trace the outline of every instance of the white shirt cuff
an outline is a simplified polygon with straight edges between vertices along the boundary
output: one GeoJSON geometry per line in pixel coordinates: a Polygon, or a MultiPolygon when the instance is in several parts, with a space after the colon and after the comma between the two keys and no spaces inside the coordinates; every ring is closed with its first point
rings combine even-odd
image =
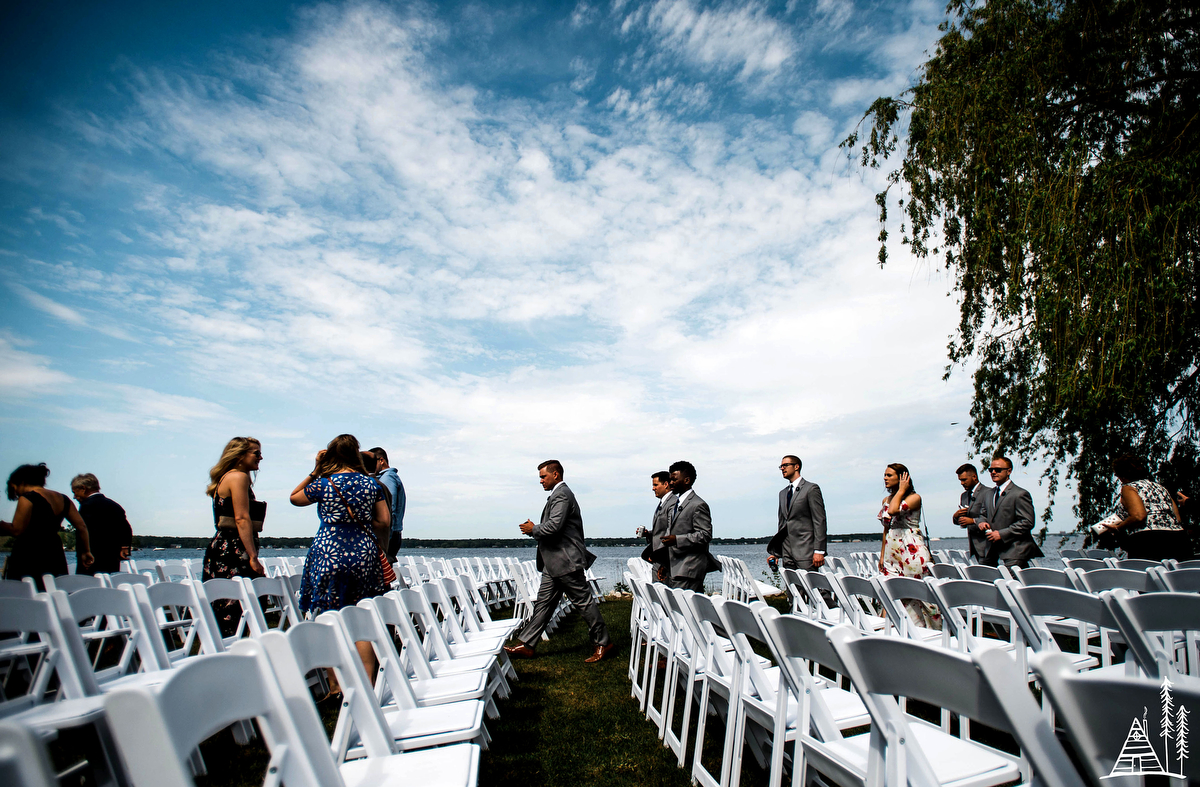
{"type": "Polygon", "coordinates": [[[824,551],[814,550],[814,554],[819,555],[825,555],[825,553],[824,551]]]}

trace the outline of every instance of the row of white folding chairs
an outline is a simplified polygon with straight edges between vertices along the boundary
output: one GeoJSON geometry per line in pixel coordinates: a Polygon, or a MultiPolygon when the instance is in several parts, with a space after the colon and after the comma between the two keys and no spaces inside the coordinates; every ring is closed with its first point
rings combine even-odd
{"type": "MultiPolygon", "coordinates": [[[[793,784],[805,784],[806,768],[815,767],[827,783],[854,785],[968,783],[985,786],[1028,781],[1035,772],[1041,784],[1073,786],[1108,775],[1121,749],[1130,710],[1154,703],[1160,684],[1155,680],[1098,672],[1080,676],[1070,658],[1050,650],[1033,656],[1033,672],[1085,765],[1082,777],[1056,740],[1046,714],[1039,711],[1031,692],[1017,689],[1026,679],[1025,670],[1004,650],[992,648],[964,654],[901,638],[878,636],[778,612],[758,602],[751,605],[642,583],[630,577],[639,586],[668,641],[656,647],[668,657],[667,682],[655,717],[660,736],[683,761],[688,731],[675,735],[672,703],[678,703],[679,688],[688,688],[682,717],[687,725],[693,695],[701,707],[692,762],[692,779],[709,787],[735,787],[740,776],[742,751],[747,746],[769,773],[772,787],[781,784],[786,745],[792,743],[793,784]],[[727,728],[720,766],[714,775],[701,760],[706,725],[713,722],[710,707],[727,728]],[[1011,733],[1021,748],[1021,758],[971,739],[969,719],[1011,733]],[[921,721],[904,713],[906,697],[943,709],[941,725],[921,721]],[[825,676],[831,673],[850,678],[855,694],[825,676]],[[754,653],[755,643],[771,650],[774,666],[754,653]],[[865,723],[868,716],[872,732],[848,736],[844,733],[865,723]],[[957,736],[951,734],[951,713],[959,715],[957,736]]],[[[1200,684],[1187,684],[1190,700],[1200,699],[1200,684]]],[[[647,664],[657,670],[657,660],[648,655],[647,664]]],[[[653,708],[654,690],[646,695],[653,708]]]]}
{"type": "Polygon", "coordinates": [[[722,585],[721,596],[728,598],[733,598],[747,602],[755,600],[763,601],[766,596],[776,595],[782,592],[779,588],[763,582],[757,581],[752,575],[745,562],[739,559],[722,555],[715,555],[721,567],[722,577],[722,585]]]}
{"type": "MultiPolygon", "coordinates": [[[[385,699],[392,697],[398,682],[407,684],[406,672],[395,672],[401,668],[413,672],[417,701],[421,704],[444,704],[445,699],[432,684],[463,679],[461,665],[493,674],[479,680],[478,694],[486,684],[489,714],[496,713],[492,695],[499,691],[506,697],[507,687],[500,659],[512,670],[500,648],[509,633],[505,628],[478,634],[459,631],[454,642],[442,640],[438,614],[433,610],[431,601],[440,607],[444,615],[449,606],[444,595],[411,591],[407,606],[396,596],[362,603],[372,608],[395,604],[389,619],[403,633],[404,657],[397,656],[386,637],[377,636],[371,641],[380,659],[380,672],[392,687],[385,699]],[[422,645],[412,622],[418,620],[426,639],[422,645]],[[433,653],[433,663],[421,652],[424,645],[433,653]],[[449,670],[448,676],[434,675],[449,670]]],[[[203,643],[200,653],[213,654],[222,652],[236,637],[221,639],[213,619],[205,586],[189,581],[159,584],[148,588],[135,584],[118,589],[86,589],[68,597],[61,591],[42,595],[40,601],[47,604],[52,597],[60,610],[70,606],[76,619],[111,613],[123,619],[128,651],[136,645],[146,672],[153,672],[173,666],[171,657],[154,650],[163,648],[158,636],[146,636],[146,621],[153,617],[149,610],[153,606],[162,626],[167,628],[161,614],[163,607],[186,606],[203,643]],[[129,604],[130,595],[141,599],[141,609],[129,604]],[[150,600],[150,595],[159,597],[156,604],[150,600]]],[[[242,601],[245,607],[256,612],[259,623],[251,627],[254,637],[267,632],[251,585],[256,583],[271,591],[280,591],[270,580],[259,578],[252,582],[246,579],[209,581],[206,585],[212,596],[237,598],[236,588],[221,589],[221,583],[243,586],[242,601]]],[[[71,669],[72,661],[62,661],[61,654],[71,652],[70,648],[52,646],[61,636],[50,635],[41,646],[51,648],[41,666],[66,673],[60,681],[65,686],[87,685],[87,668],[71,669]]],[[[370,620],[363,622],[363,613],[348,607],[342,615],[358,615],[353,639],[371,640],[370,620]]],[[[186,644],[172,653],[187,658],[191,650],[186,644]]],[[[63,631],[69,634],[75,625],[68,614],[63,631]]],[[[376,616],[375,635],[387,628],[376,616]]],[[[121,661],[127,672],[132,659],[123,654],[121,661]]],[[[19,621],[7,620],[6,628],[18,628],[19,621]]],[[[49,675],[33,682],[45,688],[49,675]]],[[[43,727],[51,728],[43,712],[40,718],[43,727]]],[[[88,712],[94,713],[96,702],[92,700],[88,712]]],[[[96,692],[80,691],[83,695],[94,696],[96,692]]],[[[38,721],[37,713],[26,721],[38,721]]],[[[292,622],[289,632],[299,624],[292,622]]]]}
{"type": "Polygon", "coordinates": [[[398,575],[403,573],[408,583],[464,574],[470,576],[491,608],[498,608],[513,603],[515,596],[514,582],[504,563],[499,558],[468,558],[432,559],[410,555],[400,557],[395,565],[398,575]]]}
{"type": "MultiPolygon", "coordinates": [[[[1044,575],[1049,569],[1016,569],[1017,579],[998,579],[992,583],[969,580],[893,577],[867,580],[808,572],[786,573],[795,598],[802,599],[801,615],[828,623],[848,623],[866,632],[896,633],[907,638],[968,651],[1001,647],[1014,654],[1019,664],[1026,664],[1033,652],[1062,652],[1055,634],[1069,637],[1077,648],[1064,654],[1080,669],[1107,669],[1132,675],[1137,670],[1150,677],[1200,676],[1200,595],[1193,590],[1144,592],[1109,582],[1079,589],[1044,575]],[[942,631],[920,627],[907,612],[905,604],[924,603],[941,613],[942,631]],[[984,625],[989,623],[1008,628],[1008,640],[984,636],[984,625]],[[1118,643],[1128,646],[1124,665],[1114,663],[1118,643]],[[827,595],[837,600],[831,607],[827,595]]],[[[1094,578],[1084,575],[1085,586],[1094,578]]]]}
{"type": "MultiPolygon", "coordinates": [[[[84,704],[107,715],[109,729],[133,785],[190,784],[196,744],[223,727],[257,717],[265,732],[264,739],[272,753],[266,784],[385,783],[402,775],[411,779],[413,766],[434,784],[475,784],[479,744],[487,743],[483,720],[487,668],[424,681],[425,699],[414,694],[380,616],[374,609],[386,602],[375,598],[358,606],[323,614],[317,622],[298,623],[285,634],[277,630],[234,643],[230,652],[189,658],[174,670],[157,672],[155,679],[120,682],[102,697],[84,704]],[[322,667],[335,669],[343,690],[342,710],[331,742],[326,739],[304,674],[322,667]],[[373,689],[352,642],[367,640],[379,649],[382,664],[373,689]],[[257,668],[243,672],[233,654],[258,654],[257,668]],[[421,749],[442,753],[397,759],[398,752],[421,749]],[[295,724],[306,724],[310,734],[297,738],[295,724]]],[[[60,711],[81,701],[68,699],[53,706],[60,711]]],[[[64,595],[58,590],[54,600],[61,606],[64,595]]]]}

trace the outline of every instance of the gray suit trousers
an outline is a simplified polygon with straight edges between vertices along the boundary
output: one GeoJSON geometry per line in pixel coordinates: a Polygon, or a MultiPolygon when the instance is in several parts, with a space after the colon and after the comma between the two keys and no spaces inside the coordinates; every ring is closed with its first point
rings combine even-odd
{"type": "Polygon", "coordinates": [[[564,593],[587,623],[592,641],[597,645],[609,645],[611,641],[605,624],[586,578],[584,570],[580,569],[557,577],[543,573],[532,616],[518,634],[518,639],[529,647],[534,648],[548,624],[564,593]]]}
{"type": "Polygon", "coordinates": [[[671,578],[668,586],[672,588],[691,590],[700,593],[704,593],[705,576],[693,577],[680,576],[671,578]]]}

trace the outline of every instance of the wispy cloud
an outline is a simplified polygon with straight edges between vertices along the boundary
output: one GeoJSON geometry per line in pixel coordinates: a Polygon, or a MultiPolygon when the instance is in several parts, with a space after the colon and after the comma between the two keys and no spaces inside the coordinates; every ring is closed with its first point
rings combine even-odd
{"type": "Polygon", "coordinates": [[[755,2],[733,2],[719,3],[710,8],[700,8],[691,0],[658,0],[647,5],[635,7],[620,21],[623,31],[647,29],[656,37],[661,48],[702,69],[734,70],[742,80],[761,75],[769,76],[777,71],[796,51],[795,41],[788,29],[770,16],[765,6],[755,2]]]}
{"type": "Polygon", "coordinates": [[[59,392],[73,382],[72,376],[52,368],[52,359],[17,349],[15,337],[0,333],[0,396],[6,399],[21,399],[43,394],[59,392]]]}
{"type": "Polygon", "coordinates": [[[35,308],[60,320],[76,326],[83,326],[87,324],[83,316],[75,310],[17,283],[10,283],[9,287],[29,304],[35,308]]]}
{"type": "MultiPolygon", "coordinates": [[[[853,113],[837,107],[853,90],[844,78],[802,81],[797,64],[815,51],[795,25],[763,4],[662,0],[642,5],[616,4],[603,13],[581,3],[561,25],[582,35],[618,35],[619,55],[573,54],[557,85],[535,95],[455,81],[442,59],[448,28],[430,11],[404,12],[370,3],[307,10],[293,36],[222,54],[210,69],[128,69],[125,113],[74,116],[72,130],[117,161],[129,155],[141,169],[127,223],[85,238],[101,254],[29,264],[55,300],[24,287],[16,291],[29,305],[67,321],[127,320],[155,355],[147,368],[104,350],[105,367],[140,378],[97,386],[94,398],[77,402],[91,428],[136,433],[234,421],[290,441],[319,443],[355,422],[394,423],[397,459],[420,472],[425,522],[450,524],[436,502],[459,498],[461,479],[435,468],[471,462],[480,479],[509,497],[471,502],[481,510],[511,507],[524,497],[521,467],[558,453],[591,482],[612,510],[645,492],[629,480],[684,454],[702,458],[705,483],[734,499],[774,483],[772,455],[801,449],[832,462],[892,433],[869,425],[883,406],[940,421],[946,402],[963,403],[962,385],[941,383],[944,345],[955,315],[943,288],[898,266],[879,272],[875,259],[874,176],[834,177],[828,152],[853,113]],[[801,108],[785,97],[767,113],[728,109],[749,86],[776,80],[817,98],[801,108]],[[661,66],[641,77],[612,63],[624,57],[661,66]],[[155,364],[183,378],[177,386],[153,382],[155,364]],[[582,97],[615,74],[616,82],[595,102],[582,97]]],[[[841,36],[853,35],[846,8],[824,2],[816,11],[841,36]]],[[[864,83],[905,73],[899,55],[855,77],[864,83]]],[[[31,376],[56,374],[49,361],[8,347],[31,376]]],[[[919,38],[907,27],[891,34],[919,38]]]]}

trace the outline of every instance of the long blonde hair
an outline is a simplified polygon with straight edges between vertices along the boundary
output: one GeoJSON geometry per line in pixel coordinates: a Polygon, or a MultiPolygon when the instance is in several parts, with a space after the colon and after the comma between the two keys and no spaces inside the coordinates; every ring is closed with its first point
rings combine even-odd
{"type": "Polygon", "coordinates": [[[246,453],[256,448],[261,448],[260,440],[250,437],[234,437],[226,445],[219,460],[210,471],[210,482],[206,489],[206,496],[215,497],[221,479],[234,468],[246,453]]]}

